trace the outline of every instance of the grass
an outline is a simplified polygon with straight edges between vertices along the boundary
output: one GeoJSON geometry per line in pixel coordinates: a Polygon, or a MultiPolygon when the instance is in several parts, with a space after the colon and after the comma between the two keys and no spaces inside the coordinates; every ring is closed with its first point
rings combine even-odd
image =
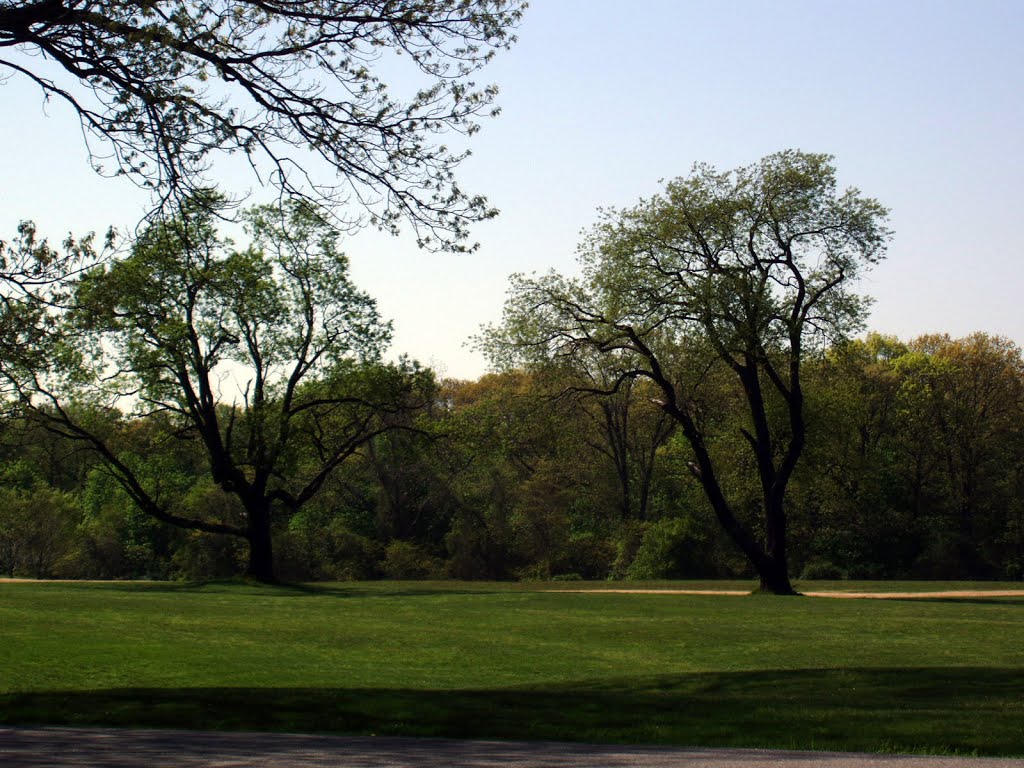
{"type": "MultiPolygon", "coordinates": [[[[240,584],[0,583],[0,723],[137,726],[415,735],[1000,755],[1024,755],[1024,598],[872,601],[801,598],[542,593],[540,584],[387,583],[276,587],[240,584]]],[[[967,588],[978,585],[886,584],[890,591],[967,588]]],[[[878,585],[843,583],[843,589],[877,591],[878,585]]],[[[800,584],[806,590],[831,590],[836,584],[800,584]]],[[[707,583],[671,583],[664,587],[707,588],[707,583]]]]}

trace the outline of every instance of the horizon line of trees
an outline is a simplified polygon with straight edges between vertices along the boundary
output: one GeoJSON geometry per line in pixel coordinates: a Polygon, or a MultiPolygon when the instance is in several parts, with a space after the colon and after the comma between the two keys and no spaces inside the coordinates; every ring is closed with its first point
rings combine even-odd
{"type": "Polygon", "coordinates": [[[1022,352],[1011,340],[996,336],[849,339],[864,328],[868,300],[854,291],[857,279],[885,256],[888,209],[855,188],[839,189],[832,156],[786,150],[724,173],[704,163],[631,208],[603,210],[579,247],[579,275],[513,275],[501,323],[483,327],[475,341],[499,371],[473,382],[443,381],[413,361],[384,362],[391,331],[372,298],[353,284],[330,211],[301,196],[239,211],[217,190],[197,189],[118,248],[111,234],[100,251],[93,235],[53,248],[26,222],[12,241],[0,244],[0,396],[5,412],[0,427],[0,572],[38,575],[201,578],[239,573],[261,580],[443,576],[459,578],[654,578],[755,575],[764,591],[793,595],[792,577],[1020,578],[1022,352]],[[229,216],[244,225],[241,246],[217,230],[229,216]]]}
{"type": "MultiPolygon", "coordinates": [[[[272,522],[274,571],[281,578],[300,580],[396,578],[519,579],[629,579],[754,577],[754,570],[714,521],[714,512],[688,465],[689,450],[677,426],[666,417],[649,382],[634,379],[611,395],[594,395],[570,368],[512,369],[467,381],[437,380],[430,371],[417,370],[417,399],[391,414],[402,428],[379,430],[357,444],[309,502],[272,522]]],[[[1024,362],[1019,345],[1006,338],[978,332],[960,340],[935,333],[907,341],[876,334],[831,347],[804,361],[808,446],[793,476],[788,499],[791,573],[798,578],[1024,579],[1024,362]]],[[[170,526],[144,513],[105,461],[73,436],[50,429],[40,413],[27,413],[0,424],[0,575],[44,578],[221,578],[245,572],[249,555],[244,537],[170,526]]],[[[244,526],[246,506],[211,482],[202,445],[186,437],[165,412],[128,416],[83,400],[62,405],[112,446],[141,483],[175,502],[174,515],[211,523],[244,526]]],[[[720,480],[742,520],[757,520],[759,492],[742,433],[746,417],[741,389],[722,375],[708,383],[703,426],[719,460],[720,480]]],[[[241,434],[247,430],[244,408],[221,405],[220,419],[234,419],[241,434]]],[[[289,455],[288,471],[297,471],[310,456],[289,455]]]]}

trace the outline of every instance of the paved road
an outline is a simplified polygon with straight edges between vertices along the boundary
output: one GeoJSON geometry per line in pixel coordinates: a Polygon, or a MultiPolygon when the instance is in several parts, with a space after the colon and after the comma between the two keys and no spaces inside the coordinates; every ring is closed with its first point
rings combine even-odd
{"type": "Polygon", "coordinates": [[[0,728],[0,766],[7,768],[208,768],[536,768],[824,768],[1024,768],[1024,759],[901,756],[785,751],[688,749],[548,743],[473,741],[372,737],[326,737],[322,736],[64,728],[0,728]]]}

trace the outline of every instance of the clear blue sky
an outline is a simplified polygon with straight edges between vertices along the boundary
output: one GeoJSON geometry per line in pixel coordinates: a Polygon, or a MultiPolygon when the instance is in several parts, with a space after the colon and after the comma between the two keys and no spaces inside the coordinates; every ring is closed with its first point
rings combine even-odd
{"type": "MultiPolygon", "coordinates": [[[[659,179],[682,175],[698,160],[731,169],[786,147],[834,154],[843,184],[856,186],[890,207],[896,236],[886,260],[861,287],[877,299],[869,327],[906,338],[926,332],[947,332],[958,337],[979,329],[1024,342],[1021,224],[1024,212],[1024,3],[1019,0],[901,0],[897,2],[796,0],[651,0],[630,4],[605,0],[533,0],[513,49],[499,56],[482,78],[500,84],[502,113],[470,142],[474,155],[461,169],[462,187],[486,194],[503,214],[474,230],[482,248],[470,257],[419,252],[409,240],[364,232],[347,242],[356,277],[396,323],[395,352],[405,352],[456,377],[476,377],[486,363],[462,345],[483,323],[498,320],[509,272],[555,269],[571,271],[580,230],[592,224],[598,206],[626,206],[657,191],[659,179]]],[[[78,127],[58,104],[43,108],[37,93],[13,79],[0,87],[0,233],[10,234],[20,218],[34,218],[50,235],[134,224],[145,200],[125,182],[95,178],[88,170],[78,127]]],[[[252,181],[226,173],[229,188],[245,189],[252,181]]]]}

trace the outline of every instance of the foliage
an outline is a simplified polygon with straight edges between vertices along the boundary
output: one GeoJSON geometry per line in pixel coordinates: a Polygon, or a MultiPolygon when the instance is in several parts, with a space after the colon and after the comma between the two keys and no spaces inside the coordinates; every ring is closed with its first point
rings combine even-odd
{"type": "Polygon", "coordinates": [[[515,0],[402,0],[385,2],[321,0],[300,3],[246,0],[218,3],[179,0],[59,2],[28,0],[0,5],[0,69],[37,84],[45,96],[66,103],[77,113],[87,137],[100,142],[90,149],[92,165],[102,173],[125,174],[167,199],[185,199],[209,183],[208,172],[216,153],[239,154],[251,165],[261,184],[272,184],[286,195],[337,202],[350,199],[364,207],[375,224],[394,229],[402,218],[412,223],[421,243],[452,248],[465,236],[466,223],[494,214],[483,198],[465,194],[454,181],[454,169],[466,155],[433,140],[441,131],[476,132],[479,118],[494,113],[494,86],[478,86],[472,79],[497,51],[511,45],[525,4],[515,0]],[[394,94],[385,81],[403,65],[416,86],[411,93],[394,94]]]}
{"type": "Polygon", "coordinates": [[[443,565],[438,559],[434,557],[421,545],[406,541],[394,540],[387,545],[383,562],[381,567],[386,577],[401,580],[420,580],[434,578],[443,573],[443,565]]]}
{"type": "Polygon", "coordinates": [[[962,339],[931,334],[905,343],[875,334],[832,350],[814,376],[818,381],[807,473],[799,479],[805,525],[817,532],[810,557],[852,577],[891,577],[912,574],[922,577],[972,576],[978,578],[1019,577],[1020,547],[1021,408],[1024,404],[1024,365],[1019,347],[1006,338],[978,333],[962,339]]]}
{"type": "MultiPolygon", "coordinates": [[[[305,581],[368,579],[397,574],[433,574],[465,579],[568,578],[748,577],[752,568],[718,526],[701,485],[686,466],[693,452],[681,431],[655,442],[657,422],[643,386],[623,390],[611,402],[629,445],[651,449],[649,502],[623,508],[621,484],[605,449],[614,444],[601,426],[602,403],[592,395],[552,395],[567,379],[518,371],[488,375],[475,382],[441,382],[422,410],[388,414],[393,430],[375,437],[334,470],[316,495],[295,512],[279,507],[273,520],[274,566],[283,578],[305,581]],[[384,567],[389,550],[417,553],[410,567],[384,567]]],[[[875,335],[832,347],[824,357],[805,361],[807,451],[790,484],[787,519],[792,531],[791,568],[804,578],[1021,578],[1024,555],[1023,364],[1020,349],[1004,338],[976,334],[963,339],[930,336],[905,342],[875,335]]],[[[38,509],[42,527],[58,520],[63,550],[50,573],[71,577],[128,578],[214,578],[246,569],[237,543],[170,528],[142,512],[105,463],[80,444],[26,421],[0,424],[0,488],[19,499],[9,507],[38,509]],[[73,501],[74,512],[52,516],[51,493],[73,501]]],[[[68,413],[111,446],[144,486],[182,518],[244,525],[246,514],[242,501],[213,481],[203,447],[178,430],[168,413],[120,413],[75,406],[68,413]]],[[[723,377],[710,390],[704,426],[723,484],[744,522],[757,524],[759,489],[741,428],[747,423],[743,397],[723,377]]],[[[315,458],[299,442],[284,467],[297,478],[315,458]]],[[[5,530],[29,530],[18,513],[5,530]]],[[[629,467],[642,468],[635,453],[629,467]]]]}
{"type": "Polygon", "coordinates": [[[691,519],[683,517],[672,517],[649,523],[645,526],[639,546],[626,572],[626,578],[633,580],[648,580],[686,578],[707,573],[709,564],[703,561],[704,540],[701,532],[691,519]]]}
{"type": "Polygon", "coordinates": [[[18,576],[40,579],[66,575],[64,562],[72,553],[74,546],[74,530],[82,513],[74,496],[44,486],[26,489],[0,487],[0,573],[13,577],[18,576]]]}
{"type": "Polygon", "coordinates": [[[373,300],[350,282],[347,259],[336,247],[337,232],[316,209],[304,202],[252,209],[245,214],[252,243],[242,251],[217,236],[212,210],[219,199],[208,196],[187,205],[178,216],[155,223],[138,238],[127,256],[87,271],[76,283],[74,305],[64,313],[58,334],[47,337],[49,369],[18,380],[23,406],[46,428],[93,451],[132,502],[151,518],[180,527],[244,538],[250,548],[249,573],[268,579],[273,573],[271,533],[275,520],[298,511],[319,493],[329,476],[378,434],[409,427],[400,417],[429,399],[431,375],[412,364],[385,365],[379,358],[390,337],[390,326],[379,318],[373,300]],[[110,437],[86,418],[127,403],[136,408],[135,445],[110,437]],[[188,493],[188,487],[203,474],[202,463],[210,483],[235,500],[231,504],[188,493]]]}
{"type": "MultiPolygon", "coordinates": [[[[95,246],[95,237],[91,234],[78,240],[69,235],[58,249],[39,236],[33,222],[24,221],[19,224],[15,238],[8,241],[0,240],[0,406],[6,405],[7,398],[16,388],[10,381],[25,377],[45,363],[45,354],[39,345],[53,329],[55,318],[54,308],[66,303],[67,279],[95,262],[99,256],[95,246]]],[[[107,232],[106,247],[113,244],[113,232],[107,232]]]]}
{"type": "Polygon", "coordinates": [[[486,329],[481,344],[498,363],[520,362],[540,366],[601,356],[609,375],[603,389],[609,396],[637,377],[654,383],[661,407],[677,424],[692,448],[692,469],[724,529],[760,573],[765,589],[792,593],[788,573],[785,496],[806,439],[801,367],[809,347],[844,338],[862,324],[866,302],[850,289],[851,282],[882,257],[889,234],[884,225],[886,209],[853,188],[839,194],[830,157],[790,151],[768,156],[757,164],[726,173],[698,164],[689,177],[668,182],[664,193],[625,211],[608,210],[580,247],[583,277],[570,279],[554,273],[538,278],[514,276],[501,327],[486,329]],[[753,531],[724,487],[722,465],[709,442],[708,421],[720,396],[720,371],[735,389],[739,386],[748,415],[739,430],[749,452],[751,481],[759,485],[762,533],[753,531]]]}
{"type": "Polygon", "coordinates": [[[346,581],[378,578],[381,573],[381,562],[384,556],[382,545],[373,539],[351,531],[337,509],[325,514],[322,503],[309,505],[292,517],[287,530],[279,533],[277,553],[279,570],[283,578],[298,581],[346,581]]]}

